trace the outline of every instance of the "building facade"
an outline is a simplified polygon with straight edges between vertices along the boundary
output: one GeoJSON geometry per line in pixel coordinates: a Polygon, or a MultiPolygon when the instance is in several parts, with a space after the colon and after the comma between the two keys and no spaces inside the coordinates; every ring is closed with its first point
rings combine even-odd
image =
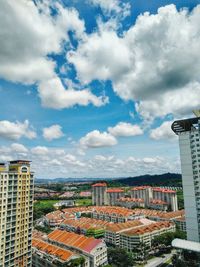
{"type": "Polygon", "coordinates": [[[98,206],[107,205],[107,196],[106,192],[107,188],[107,184],[105,183],[97,183],[92,185],[92,204],[98,206]]]}
{"type": "Polygon", "coordinates": [[[10,161],[8,168],[3,164],[0,165],[0,249],[0,266],[9,267],[15,266],[16,267],[31,267],[31,240],[33,216],[33,174],[30,169],[30,161],[19,160],[17,161],[10,161]]]}
{"type": "Polygon", "coordinates": [[[176,121],[172,125],[172,130],[178,135],[179,139],[180,155],[182,175],[182,179],[184,198],[185,214],[186,222],[187,240],[193,241],[200,242],[200,117],[176,121]]]}
{"type": "Polygon", "coordinates": [[[118,199],[122,197],[124,197],[125,193],[123,189],[119,188],[110,188],[106,190],[107,200],[107,204],[111,206],[117,205],[116,204],[118,199]]]}
{"type": "Polygon", "coordinates": [[[146,208],[150,208],[164,210],[168,210],[177,211],[178,209],[178,204],[176,191],[174,190],[164,188],[160,188],[148,186],[140,186],[138,187],[133,187],[131,191],[131,198],[140,199],[142,199],[144,203],[146,208]]]}

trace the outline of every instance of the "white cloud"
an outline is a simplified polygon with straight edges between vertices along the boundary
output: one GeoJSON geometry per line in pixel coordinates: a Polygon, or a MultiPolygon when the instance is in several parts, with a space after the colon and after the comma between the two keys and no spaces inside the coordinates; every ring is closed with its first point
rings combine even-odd
{"type": "Polygon", "coordinates": [[[155,140],[166,139],[175,139],[176,137],[176,136],[173,131],[172,132],[171,126],[173,122],[174,121],[166,121],[162,123],[158,128],[154,129],[153,128],[150,132],[150,137],[155,140]]]}
{"type": "Polygon", "coordinates": [[[15,143],[11,144],[11,149],[13,152],[20,153],[27,153],[28,151],[28,149],[23,145],[18,143],[15,143]]]}
{"type": "Polygon", "coordinates": [[[115,137],[110,134],[106,132],[102,132],[102,133],[97,130],[93,130],[95,131],[90,132],[80,139],[80,144],[82,147],[91,148],[96,148],[101,147],[112,146],[117,144],[117,141],[115,137]]]}
{"type": "Polygon", "coordinates": [[[62,131],[62,127],[59,125],[53,125],[47,128],[43,128],[43,137],[48,141],[52,141],[54,139],[58,139],[64,136],[64,133],[62,131]]]}
{"type": "Polygon", "coordinates": [[[198,107],[200,80],[200,64],[199,49],[200,37],[199,33],[200,29],[200,5],[195,7],[191,13],[185,9],[178,11],[174,5],[169,5],[158,9],[158,14],[153,14],[145,13],[139,16],[135,24],[128,31],[123,33],[123,36],[118,36],[113,29],[102,28],[98,31],[87,36],[84,41],[80,43],[77,50],[67,54],[69,61],[74,64],[77,71],[78,77],[85,85],[95,79],[104,80],[112,80],[114,90],[122,99],[138,101],[137,110],[145,117],[158,117],[172,113],[179,115],[187,114],[189,109],[198,107]]]}
{"type": "Polygon", "coordinates": [[[55,63],[47,57],[50,54],[56,53],[61,53],[63,41],[68,41],[68,31],[73,30],[78,38],[82,37],[84,30],[84,23],[79,18],[76,10],[64,8],[56,1],[53,4],[53,1],[45,1],[37,2],[21,0],[17,1],[7,0],[9,1],[1,1],[0,6],[0,41],[1,45],[0,52],[0,76],[9,80],[18,82],[31,83],[45,79],[51,78],[53,73],[54,73],[55,63]],[[50,10],[50,6],[57,10],[57,15],[52,16],[50,10]]]}
{"type": "Polygon", "coordinates": [[[81,105],[85,106],[91,103],[96,106],[100,106],[107,103],[107,99],[103,97],[97,97],[88,90],[75,90],[72,88],[65,89],[62,84],[61,80],[55,72],[56,62],[49,56],[61,53],[70,42],[68,32],[72,31],[77,40],[84,39],[85,33],[85,29],[84,22],[80,19],[77,11],[72,8],[65,8],[57,1],[35,1],[37,2],[23,0],[15,1],[7,0],[0,3],[0,41],[1,45],[0,50],[0,77],[15,82],[19,82],[27,84],[37,83],[39,93],[43,106],[58,109],[71,107],[75,105],[81,105]],[[55,12],[54,16],[51,15],[52,8],[55,12]]]}
{"type": "Polygon", "coordinates": [[[130,123],[123,122],[119,122],[116,126],[108,128],[108,132],[114,136],[132,136],[141,135],[143,134],[143,130],[138,125],[134,125],[130,123]]]}
{"type": "Polygon", "coordinates": [[[49,151],[47,147],[43,146],[38,146],[31,149],[32,154],[39,156],[43,156],[47,155],[49,151]]]}
{"type": "Polygon", "coordinates": [[[25,123],[16,121],[17,122],[12,122],[4,120],[5,121],[0,121],[0,137],[1,137],[6,139],[17,140],[23,137],[30,139],[36,138],[36,132],[31,129],[28,120],[26,120],[23,122],[25,123]]]}
{"type": "Polygon", "coordinates": [[[91,103],[93,105],[98,107],[104,105],[108,102],[108,98],[102,96],[98,97],[90,92],[90,91],[86,89],[82,90],[75,90],[71,88],[70,90],[70,88],[66,90],[63,85],[59,78],[55,77],[55,78],[45,81],[41,82],[39,86],[39,91],[43,106],[58,109],[67,108],[71,107],[75,105],[79,105],[86,106],[91,103]]]}
{"type": "Polygon", "coordinates": [[[130,15],[130,4],[128,3],[122,3],[122,1],[118,0],[88,0],[90,3],[96,6],[99,6],[102,10],[104,14],[110,17],[111,16],[118,16],[121,18],[123,18],[129,15],[130,15]]]}

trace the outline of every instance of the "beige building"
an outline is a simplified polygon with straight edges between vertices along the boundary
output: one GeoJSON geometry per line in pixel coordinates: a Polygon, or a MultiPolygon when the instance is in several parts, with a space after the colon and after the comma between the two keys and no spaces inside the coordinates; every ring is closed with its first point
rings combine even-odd
{"type": "Polygon", "coordinates": [[[122,197],[124,197],[125,193],[123,189],[119,188],[110,188],[106,190],[107,200],[107,204],[111,206],[117,205],[116,204],[118,199],[122,197]]]}
{"type": "Polygon", "coordinates": [[[151,207],[149,208],[164,210],[169,210],[176,211],[178,210],[178,206],[177,197],[176,191],[170,189],[153,187],[147,186],[141,186],[137,187],[133,187],[131,190],[131,198],[141,199],[144,201],[145,205],[146,208],[151,207]]]}
{"type": "Polygon", "coordinates": [[[54,245],[58,246],[65,249],[69,249],[69,250],[79,254],[87,258],[89,258],[89,263],[85,266],[90,267],[96,267],[105,265],[108,263],[107,256],[107,247],[104,241],[100,239],[96,239],[92,237],[88,237],[70,232],[65,231],[56,229],[48,235],[48,242],[49,242],[54,245]]]}
{"type": "Polygon", "coordinates": [[[8,168],[3,164],[0,165],[0,249],[0,266],[7,267],[31,267],[31,240],[33,216],[33,174],[30,169],[30,161],[18,160],[16,161],[10,161],[8,168]]]}
{"type": "Polygon", "coordinates": [[[97,183],[92,185],[92,204],[98,206],[107,205],[107,196],[106,192],[107,188],[107,184],[105,183],[97,183]]]}
{"type": "MultiPolygon", "coordinates": [[[[67,266],[69,263],[69,267],[72,261],[76,259],[79,259],[81,256],[69,250],[61,248],[57,246],[50,244],[49,243],[42,240],[33,238],[32,243],[32,267],[48,267],[67,266]]],[[[84,265],[80,265],[76,267],[81,267],[88,266],[89,259],[85,257],[85,261],[84,265]]]]}
{"type": "Polygon", "coordinates": [[[132,251],[139,247],[141,243],[145,245],[145,246],[150,248],[152,245],[152,241],[154,237],[168,232],[175,232],[175,224],[170,222],[154,222],[152,224],[131,229],[132,230],[125,231],[120,234],[120,247],[129,250],[127,251],[132,251]]]}

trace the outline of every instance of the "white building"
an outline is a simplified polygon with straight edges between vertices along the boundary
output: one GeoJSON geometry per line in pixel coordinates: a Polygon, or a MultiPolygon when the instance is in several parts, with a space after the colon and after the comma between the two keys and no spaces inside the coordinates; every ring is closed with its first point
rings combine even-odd
{"type": "Polygon", "coordinates": [[[107,203],[107,196],[106,192],[107,188],[107,184],[105,183],[97,183],[92,185],[92,204],[98,206],[106,205],[107,203]]]}
{"type": "Polygon", "coordinates": [[[172,129],[179,137],[180,157],[181,161],[182,177],[185,211],[186,223],[187,236],[187,240],[200,242],[200,117],[176,121],[172,125],[172,129]]]}

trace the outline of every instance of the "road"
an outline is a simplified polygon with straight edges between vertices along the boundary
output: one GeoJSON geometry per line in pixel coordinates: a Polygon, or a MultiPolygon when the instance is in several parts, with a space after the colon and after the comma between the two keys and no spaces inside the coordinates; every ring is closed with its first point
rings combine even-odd
{"type": "Polygon", "coordinates": [[[157,257],[150,260],[149,260],[147,264],[145,264],[145,267],[155,267],[159,266],[159,265],[164,263],[170,259],[172,257],[173,253],[169,253],[171,254],[164,254],[163,256],[165,257],[161,258],[163,257],[157,257]]]}

